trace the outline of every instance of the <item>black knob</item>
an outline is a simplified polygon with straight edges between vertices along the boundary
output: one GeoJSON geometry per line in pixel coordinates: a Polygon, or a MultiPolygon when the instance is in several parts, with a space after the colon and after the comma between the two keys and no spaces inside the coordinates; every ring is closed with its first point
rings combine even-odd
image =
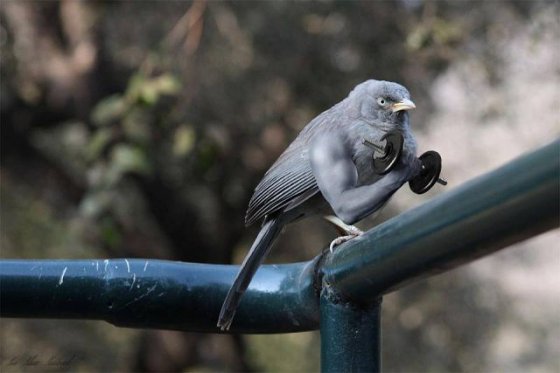
{"type": "Polygon", "coordinates": [[[433,187],[436,182],[446,186],[447,182],[440,178],[440,175],[442,167],[442,159],[438,152],[434,151],[427,151],[419,157],[422,166],[420,173],[413,179],[409,181],[409,186],[414,193],[423,194],[433,187]]]}

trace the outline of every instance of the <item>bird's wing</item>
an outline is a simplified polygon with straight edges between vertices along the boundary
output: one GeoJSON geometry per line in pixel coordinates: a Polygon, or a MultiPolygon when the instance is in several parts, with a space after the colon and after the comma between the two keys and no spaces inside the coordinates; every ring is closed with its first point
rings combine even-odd
{"type": "Polygon", "coordinates": [[[255,189],[255,191],[250,201],[245,220],[246,225],[250,225],[260,219],[275,212],[293,208],[308,199],[319,191],[315,178],[312,172],[307,152],[304,146],[296,146],[299,144],[292,144],[280,157],[272,167],[267,172],[262,180],[255,189]]]}
{"type": "Polygon", "coordinates": [[[344,123],[340,119],[342,102],[325,111],[308,123],[298,136],[271,167],[256,188],[249,204],[245,219],[246,225],[250,225],[256,221],[270,214],[281,211],[287,211],[300,205],[317,193],[319,189],[312,171],[308,150],[308,145],[317,132],[335,128],[338,123],[344,123]]]}

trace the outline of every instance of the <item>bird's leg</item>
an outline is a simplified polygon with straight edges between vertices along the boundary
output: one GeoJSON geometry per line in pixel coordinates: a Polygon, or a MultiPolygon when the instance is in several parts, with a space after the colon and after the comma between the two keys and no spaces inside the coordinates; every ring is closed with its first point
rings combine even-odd
{"type": "Polygon", "coordinates": [[[365,233],[355,226],[346,224],[339,218],[330,214],[329,216],[324,216],[324,219],[335,227],[335,228],[341,235],[332,241],[328,249],[332,252],[334,247],[339,245],[365,233]]]}
{"type": "Polygon", "coordinates": [[[358,228],[352,225],[345,224],[339,217],[332,215],[328,215],[323,217],[328,222],[333,225],[340,235],[347,235],[358,236],[365,233],[358,228]]]}

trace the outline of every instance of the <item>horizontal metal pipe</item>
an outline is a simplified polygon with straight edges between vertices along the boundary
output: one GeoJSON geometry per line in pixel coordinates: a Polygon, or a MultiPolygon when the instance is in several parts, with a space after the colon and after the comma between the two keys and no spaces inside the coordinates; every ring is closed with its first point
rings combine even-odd
{"type": "MultiPolygon", "coordinates": [[[[559,142],[550,145],[436,198],[424,205],[400,215],[376,227],[361,237],[344,244],[326,257],[303,263],[263,266],[257,273],[240,305],[231,331],[247,333],[274,333],[310,330],[318,328],[320,316],[318,294],[322,286],[335,296],[353,303],[370,303],[383,294],[419,278],[441,272],[558,226],[559,212],[559,142]]],[[[99,319],[121,326],[216,332],[215,322],[222,302],[239,266],[210,265],[139,259],[113,259],[105,260],[0,260],[0,317],[62,318],[99,319]]]]}
{"type": "Polygon", "coordinates": [[[559,222],[560,140],[532,153],[521,157],[494,171],[477,178],[416,208],[387,221],[335,250],[326,260],[322,270],[324,275],[323,282],[341,297],[352,302],[368,302],[380,295],[394,290],[412,281],[448,270],[558,226],[559,222]]]}
{"type": "MultiPolygon", "coordinates": [[[[109,260],[4,260],[0,262],[0,316],[7,317],[76,319],[91,319],[104,320],[118,326],[183,330],[202,332],[217,332],[216,323],[221,305],[237,271],[237,266],[197,264],[145,259],[113,259],[109,260]]],[[[284,265],[265,265],[259,270],[246,294],[234,320],[231,331],[249,333],[292,332],[317,329],[319,321],[319,306],[313,283],[315,263],[311,262],[284,265]]]]}

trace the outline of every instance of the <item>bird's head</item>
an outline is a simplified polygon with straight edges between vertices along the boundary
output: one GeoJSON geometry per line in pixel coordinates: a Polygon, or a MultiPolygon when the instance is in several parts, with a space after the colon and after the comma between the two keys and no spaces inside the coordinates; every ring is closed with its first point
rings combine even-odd
{"type": "Polygon", "coordinates": [[[398,128],[408,124],[408,110],[414,109],[416,106],[410,98],[410,94],[406,88],[399,84],[393,82],[373,80],[368,80],[355,87],[348,97],[355,113],[363,120],[373,125],[384,127],[387,129],[398,128]]]}

